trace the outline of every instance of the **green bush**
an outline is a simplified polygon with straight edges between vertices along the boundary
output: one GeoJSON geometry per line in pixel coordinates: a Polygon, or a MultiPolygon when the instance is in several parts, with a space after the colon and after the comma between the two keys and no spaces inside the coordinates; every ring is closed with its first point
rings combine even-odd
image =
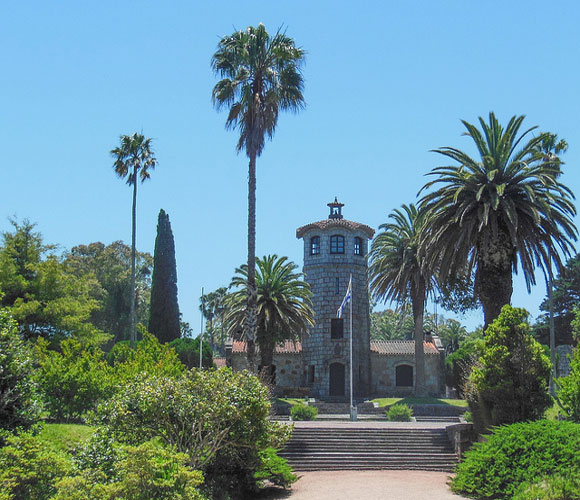
{"type": "Polygon", "coordinates": [[[112,437],[103,428],[97,428],[89,440],[82,446],[78,447],[73,455],[73,463],[81,470],[95,470],[101,472],[106,480],[110,480],[115,476],[117,464],[121,457],[121,451],[112,437]]]}
{"type": "MultiPolygon", "coordinates": [[[[194,339],[190,338],[179,338],[170,342],[169,346],[173,348],[177,354],[181,362],[188,368],[199,368],[199,338],[194,339]]],[[[202,366],[205,368],[210,368],[214,367],[212,350],[211,349],[208,342],[202,342],[202,366]]]]}
{"type": "Polygon", "coordinates": [[[568,376],[559,378],[556,381],[558,401],[563,412],[566,417],[571,420],[580,423],[580,348],[578,347],[574,350],[570,365],[570,373],[568,376]]]}
{"type": "Polygon", "coordinates": [[[5,308],[0,308],[0,430],[10,431],[20,428],[28,428],[37,421],[40,411],[40,407],[32,377],[33,370],[31,353],[28,346],[18,335],[16,323],[5,308]]]}
{"type": "Polygon", "coordinates": [[[65,421],[78,420],[88,411],[94,408],[99,401],[112,395],[115,384],[111,367],[106,362],[103,351],[97,347],[84,345],[76,339],[66,339],[60,343],[61,352],[50,350],[46,339],[39,338],[36,345],[36,355],[40,364],[35,376],[50,417],[59,421],[65,421]]]}
{"type": "Polygon", "coordinates": [[[542,418],[544,411],[553,404],[548,391],[548,384],[551,368],[550,359],[545,355],[541,345],[531,335],[527,311],[506,305],[499,316],[486,330],[480,358],[472,370],[466,390],[468,402],[476,428],[482,430],[494,425],[509,424],[542,418]]]}
{"type": "Polygon", "coordinates": [[[128,382],[116,396],[99,406],[96,419],[120,440],[132,445],[154,437],[188,455],[188,465],[196,469],[202,469],[208,483],[214,488],[223,488],[240,494],[257,484],[253,476],[259,465],[258,452],[270,447],[281,447],[292,431],[288,427],[269,420],[270,405],[268,389],[255,377],[248,372],[234,372],[230,369],[204,371],[192,370],[177,378],[150,376],[128,382]]]}
{"type": "Polygon", "coordinates": [[[290,412],[292,420],[299,421],[306,421],[315,420],[318,414],[318,411],[316,407],[311,406],[300,403],[292,406],[290,412]]]}
{"type": "Polygon", "coordinates": [[[481,346],[484,340],[478,339],[473,340],[469,339],[460,345],[459,349],[445,358],[445,377],[447,386],[455,388],[459,398],[464,398],[465,394],[464,389],[472,368],[480,354],[481,346]]]}
{"type": "Polygon", "coordinates": [[[293,471],[287,460],[279,456],[274,448],[269,447],[258,453],[259,463],[258,469],[254,474],[254,478],[258,481],[262,481],[266,480],[279,486],[286,488],[297,481],[298,477],[293,471]]]}
{"type": "Polygon", "coordinates": [[[395,404],[389,408],[386,412],[387,419],[390,421],[394,421],[407,422],[411,421],[413,416],[413,411],[410,407],[405,404],[395,404]]]}
{"type": "Polygon", "coordinates": [[[522,483],[536,480],[538,478],[561,474],[580,475],[580,424],[565,422],[542,420],[534,422],[520,423],[495,428],[489,437],[487,442],[475,443],[470,451],[466,453],[464,460],[457,468],[455,477],[452,482],[453,491],[477,499],[500,499],[511,498],[522,483]]]}
{"type": "Polygon", "coordinates": [[[580,477],[571,475],[563,476],[558,475],[548,477],[532,483],[522,483],[512,500],[580,500],[580,477]]]}
{"type": "Polygon", "coordinates": [[[48,500],[56,491],[56,483],[71,473],[73,468],[69,458],[63,453],[58,452],[27,432],[17,436],[11,436],[6,441],[6,446],[0,448],[0,500],[48,500]]]}

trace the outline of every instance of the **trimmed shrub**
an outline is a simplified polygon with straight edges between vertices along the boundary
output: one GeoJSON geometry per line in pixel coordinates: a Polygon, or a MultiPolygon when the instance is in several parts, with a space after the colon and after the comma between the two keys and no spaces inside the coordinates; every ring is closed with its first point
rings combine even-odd
{"type": "Polygon", "coordinates": [[[548,391],[548,384],[551,368],[551,364],[542,347],[531,335],[527,311],[506,305],[499,316],[486,330],[480,358],[472,370],[466,390],[469,405],[476,429],[483,430],[491,426],[539,419],[553,403],[548,391]]]}
{"type": "Polygon", "coordinates": [[[391,421],[408,422],[412,420],[413,415],[413,411],[408,405],[404,404],[395,404],[386,410],[386,415],[388,420],[391,421]]]}
{"type": "Polygon", "coordinates": [[[287,460],[277,455],[277,451],[273,448],[270,447],[258,453],[259,463],[258,470],[255,472],[254,477],[257,481],[262,481],[266,480],[276,485],[284,487],[285,489],[293,483],[297,481],[298,477],[293,471],[287,460]]]}
{"type": "Polygon", "coordinates": [[[539,481],[532,483],[523,483],[512,500],[580,500],[580,477],[571,475],[563,476],[558,475],[547,477],[539,481]]]}
{"type": "Polygon", "coordinates": [[[290,413],[292,420],[299,421],[306,421],[315,420],[318,414],[318,411],[316,407],[311,406],[300,403],[291,406],[290,413]]]}
{"type": "Polygon", "coordinates": [[[580,475],[580,424],[565,422],[543,420],[534,422],[520,423],[495,428],[489,437],[487,442],[477,443],[466,453],[464,461],[458,465],[455,477],[452,482],[452,491],[477,499],[500,499],[511,498],[522,483],[534,481],[538,478],[556,475],[580,475]]]}

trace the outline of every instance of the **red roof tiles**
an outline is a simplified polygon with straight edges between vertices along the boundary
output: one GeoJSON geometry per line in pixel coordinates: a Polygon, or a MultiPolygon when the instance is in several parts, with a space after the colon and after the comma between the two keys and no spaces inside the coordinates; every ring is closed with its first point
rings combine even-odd
{"type": "MultiPolygon", "coordinates": [[[[377,341],[375,340],[370,342],[370,348],[372,352],[382,355],[414,355],[415,342],[412,340],[377,341]]],[[[439,352],[436,347],[432,342],[424,342],[424,351],[425,355],[437,355],[439,352]]]]}
{"type": "Polygon", "coordinates": [[[321,221],[311,223],[301,227],[296,230],[296,234],[297,238],[301,238],[308,230],[315,229],[323,230],[334,227],[345,228],[351,230],[359,230],[364,232],[370,240],[374,235],[375,231],[369,226],[356,222],[345,219],[326,219],[321,221]]]}
{"type": "MultiPolygon", "coordinates": [[[[275,346],[275,354],[300,354],[302,351],[302,347],[300,342],[296,341],[287,340],[281,343],[280,343],[275,346]]],[[[245,353],[247,349],[246,341],[233,341],[232,350],[233,353],[245,353]]],[[[256,351],[259,352],[258,346],[256,346],[256,351]]]]}

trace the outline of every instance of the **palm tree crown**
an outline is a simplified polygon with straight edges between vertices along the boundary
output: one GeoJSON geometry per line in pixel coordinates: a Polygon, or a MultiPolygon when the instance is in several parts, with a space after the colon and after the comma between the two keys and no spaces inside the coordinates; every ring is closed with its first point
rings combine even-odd
{"type": "MultiPolygon", "coordinates": [[[[262,366],[271,366],[274,348],[276,343],[287,339],[294,340],[301,339],[308,332],[308,328],[314,325],[314,314],[311,301],[312,294],[308,283],[304,281],[302,273],[295,272],[298,266],[284,257],[279,257],[275,254],[256,259],[257,269],[256,277],[257,291],[257,316],[258,332],[257,339],[260,350],[262,366]]],[[[241,330],[246,319],[245,315],[247,278],[248,277],[247,266],[244,265],[237,269],[230,286],[236,289],[227,299],[228,312],[226,318],[230,334],[241,330]]]]}
{"type": "Polygon", "coordinates": [[[416,373],[416,395],[423,395],[424,387],[424,378],[423,321],[426,296],[431,280],[420,260],[419,245],[422,234],[425,229],[425,215],[412,204],[402,206],[402,210],[396,209],[388,217],[393,220],[380,226],[383,232],[377,235],[371,244],[369,271],[370,289],[373,296],[378,299],[389,301],[393,300],[401,304],[410,299],[413,308],[416,373]]]}
{"type": "Polygon", "coordinates": [[[524,142],[527,137],[536,127],[519,132],[525,116],[513,116],[504,130],[494,114],[490,112],[488,124],[479,117],[481,129],[463,120],[467,135],[474,141],[480,158],[479,162],[457,148],[445,147],[434,151],[455,161],[460,165],[437,167],[430,172],[436,179],[426,184],[422,190],[435,186],[439,188],[423,196],[421,203],[422,209],[429,214],[429,231],[424,234],[421,246],[431,266],[438,266],[439,277],[443,280],[461,272],[475,270],[475,292],[483,306],[486,326],[499,315],[502,306],[510,302],[512,291],[512,272],[517,272],[518,260],[523,271],[528,288],[535,283],[534,269],[537,265],[547,270],[551,257],[558,268],[562,266],[560,254],[569,255],[577,233],[571,218],[576,214],[572,192],[558,181],[561,162],[542,154],[538,149],[548,134],[541,134],[524,142]]]}

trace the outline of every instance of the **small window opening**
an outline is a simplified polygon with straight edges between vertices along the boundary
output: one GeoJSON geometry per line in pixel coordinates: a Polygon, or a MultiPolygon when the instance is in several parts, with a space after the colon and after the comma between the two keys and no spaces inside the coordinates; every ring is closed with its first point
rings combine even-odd
{"type": "Polygon", "coordinates": [[[333,235],[330,239],[330,253],[333,254],[344,254],[344,237],[340,235],[333,235]]]}
{"type": "Polygon", "coordinates": [[[331,321],[331,339],[342,339],[344,334],[344,325],[343,318],[332,318],[331,321]]]}
{"type": "Polygon", "coordinates": [[[310,239],[311,244],[310,253],[312,255],[316,255],[320,254],[320,237],[319,236],[315,236],[310,239]]]}
{"type": "Polygon", "coordinates": [[[362,255],[362,239],[359,237],[355,237],[354,240],[354,254],[357,255],[362,255]]]}

